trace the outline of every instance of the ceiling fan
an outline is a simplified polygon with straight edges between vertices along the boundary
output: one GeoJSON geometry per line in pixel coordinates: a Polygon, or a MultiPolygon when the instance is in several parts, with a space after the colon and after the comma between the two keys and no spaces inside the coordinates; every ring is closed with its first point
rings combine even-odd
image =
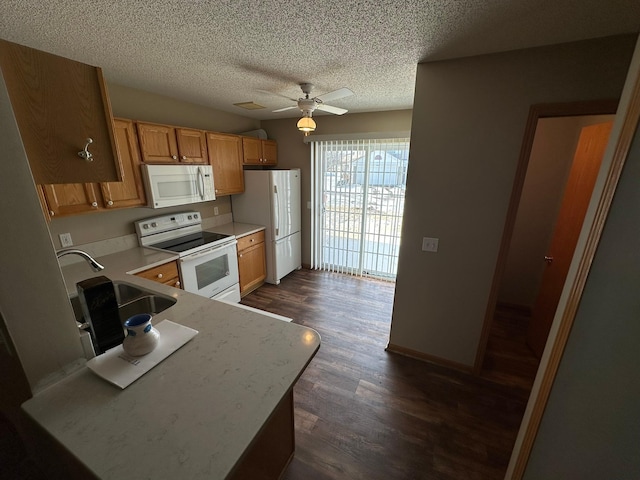
{"type": "Polygon", "coordinates": [[[341,108],[328,105],[324,102],[340,99],[355,94],[349,89],[344,87],[340,89],[320,95],[316,97],[309,98],[314,85],[310,83],[302,83],[300,86],[305,96],[298,99],[289,99],[297,103],[298,105],[281,108],[273,111],[274,113],[296,108],[300,109],[305,117],[311,117],[313,112],[317,110],[323,111],[338,115],[346,114],[348,110],[341,108]]]}

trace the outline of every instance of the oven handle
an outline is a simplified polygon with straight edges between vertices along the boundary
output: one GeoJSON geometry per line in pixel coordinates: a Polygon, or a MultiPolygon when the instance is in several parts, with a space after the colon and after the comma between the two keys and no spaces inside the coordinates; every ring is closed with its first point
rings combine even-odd
{"type": "Polygon", "coordinates": [[[183,263],[203,257],[212,253],[231,246],[237,244],[237,240],[233,240],[225,243],[222,245],[215,246],[192,254],[190,254],[180,258],[180,262],[183,263]]]}

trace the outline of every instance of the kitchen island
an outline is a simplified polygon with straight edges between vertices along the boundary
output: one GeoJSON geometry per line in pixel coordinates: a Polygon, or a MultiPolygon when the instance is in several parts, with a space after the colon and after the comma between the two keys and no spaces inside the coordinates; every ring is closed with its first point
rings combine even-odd
{"type": "Polygon", "coordinates": [[[198,335],[125,389],[114,386],[96,375],[84,366],[38,394],[22,406],[37,428],[44,430],[43,441],[51,440],[78,461],[78,471],[103,479],[172,479],[277,478],[293,453],[293,386],[320,346],[320,337],[314,330],[193,294],[131,275],[133,258],[144,259],[147,267],[172,260],[171,255],[138,248],[97,259],[108,268],[98,274],[92,274],[85,263],[65,266],[63,272],[70,294],[74,291],[75,282],[98,275],[104,275],[115,281],[125,282],[177,298],[176,304],[154,317],[155,324],[165,319],[198,330],[198,335]]]}

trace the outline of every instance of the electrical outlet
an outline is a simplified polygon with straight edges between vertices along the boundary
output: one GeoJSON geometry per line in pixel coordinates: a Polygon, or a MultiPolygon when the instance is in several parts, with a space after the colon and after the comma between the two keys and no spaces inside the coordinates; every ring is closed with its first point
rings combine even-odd
{"type": "Polygon", "coordinates": [[[63,234],[59,234],[60,242],[62,247],[65,248],[73,246],[73,243],[72,238],[70,233],[61,233],[63,234]]]}
{"type": "Polygon", "coordinates": [[[215,216],[219,215],[219,210],[217,206],[215,207],[214,208],[214,214],[215,216]]]}
{"type": "Polygon", "coordinates": [[[432,252],[436,252],[438,251],[438,247],[439,239],[437,238],[423,237],[422,242],[422,251],[432,252]]]}

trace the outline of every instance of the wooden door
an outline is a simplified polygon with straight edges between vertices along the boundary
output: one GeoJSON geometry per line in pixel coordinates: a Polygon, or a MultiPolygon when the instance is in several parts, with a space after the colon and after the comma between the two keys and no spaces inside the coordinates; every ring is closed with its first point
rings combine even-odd
{"type": "Polygon", "coordinates": [[[170,126],[165,125],[142,123],[137,123],[137,127],[138,135],[142,157],[142,161],[146,163],[179,163],[178,156],[178,148],[176,138],[175,128],[170,126]]]}
{"type": "Polygon", "coordinates": [[[527,343],[539,359],[542,355],[569,269],[603,156],[612,127],[612,121],[586,127],[582,129],[572,164],[548,253],[543,260],[547,262],[540,289],[532,312],[532,316],[527,334],[527,343]]]}
{"type": "Polygon", "coordinates": [[[214,184],[216,196],[228,195],[242,193],[244,190],[244,179],[242,161],[242,138],[236,135],[222,134],[209,132],[207,135],[207,141],[209,160],[213,168],[214,184]]]}
{"type": "Polygon", "coordinates": [[[266,254],[265,243],[261,242],[239,252],[238,256],[239,282],[241,296],[248,294],[263,283],[266,276],[266,254]]]}
{"type": "Polygon", "coordinates": [[[137,139],[136,132],[132,121],[124,119],[114,119],[114,130],[118,152],[123,172],[123,182],[105,182],[100,184],[106,208],[120,208],[138,206],[146,204],[144,188],[141,174],[139,149],[137,139]]]}
{"type": "Polygon", "coordinates": [[[251,137],[242,137],[243,151],[243,164],[248,165],[262,165],[262,153],[261,140],[257,138],[251,137]]]}
{"type": "Polygon", "coordinates": [[[122,173],[117,162],[116,147],[114,143],[111,107],[101,69],[68,59],[0,39],[0,65],[22,140],[36,184],[78,183],[108,181],[120,181],[122,173]],[[93,155],[93,161],[88,162],[77,155],[85,146],[87,137],[93,141],[87,148],[93,155]]]}
{"type": "Polygon", "coordinates": [[[200,130],[180,128],[176,128],[176,134],[179,156],[179,161],[183,163],[190,163],[205,164],[209,163],[208,159],[205,132],[200,130]]]}

